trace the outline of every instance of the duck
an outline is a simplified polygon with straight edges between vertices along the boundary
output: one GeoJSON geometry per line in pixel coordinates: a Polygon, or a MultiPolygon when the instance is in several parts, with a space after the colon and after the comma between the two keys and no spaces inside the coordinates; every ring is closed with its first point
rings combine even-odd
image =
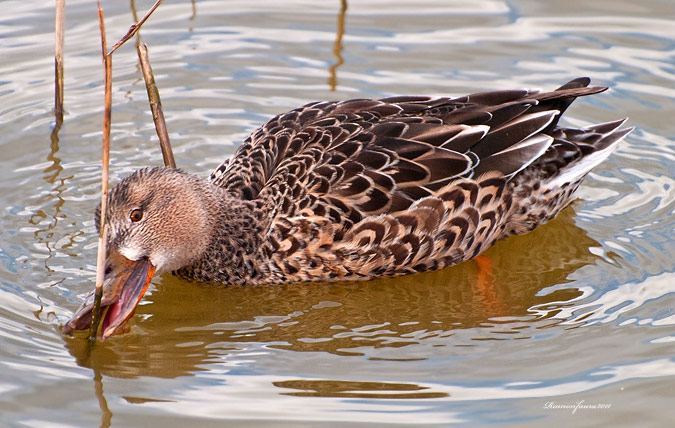
{"type": "MultiPolygon", "coordinates": [[[[604,92],[608,87],[591,85],[588,77],[581,77],[548,92],[524,89],[490,91],[458,97],[398,96],[379,99],[356,99],[338,102],[313,102],[275,117],[254,131],[233,154],[206,178],[168,167],[145,167],[124,178],[107,196],[108,237],[102,305],[107,309],[101,325],[102,339],[123,332],[154,276],[169,272],[186,279],[221,284],[262,284],[360,280],[438,270],[478,256],[498,240],[529,231],[553,218],[574,199],[574,193],[590,170],[606,159],[632,128],[621,128],[626,119],[579,128],[560,127],[558,121],[575,98],[604,92]]],[[[94,299],[93,291],[63,328],[66,335],[89,327],[94,299]]],[[[100,226],[100,205],[95,214],[97,230],[100,226]]]]}

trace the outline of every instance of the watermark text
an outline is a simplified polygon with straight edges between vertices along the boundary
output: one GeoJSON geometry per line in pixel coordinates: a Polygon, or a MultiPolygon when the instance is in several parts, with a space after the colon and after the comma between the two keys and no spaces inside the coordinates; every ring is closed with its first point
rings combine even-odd
{"type": "Polygon", "coordinates": [[[586,410],[604,410],[611,409],[612,405],[608,403],[588,403],[584,400],[580,400],[574,403],[560,403],[553,401],[546,402],[543,407],[544,409],[559,410],[570,410],[572,414],[576,414],[577,411],[586,410]]]}

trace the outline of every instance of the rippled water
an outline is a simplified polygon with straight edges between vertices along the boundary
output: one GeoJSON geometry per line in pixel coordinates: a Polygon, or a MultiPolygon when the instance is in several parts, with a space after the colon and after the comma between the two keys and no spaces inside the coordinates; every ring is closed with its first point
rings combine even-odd
{"type": "MultiPolygon", "coordinates": [[[[101,125],[103,94],[96,9],[92,1],[67,1],[65,122],[57,138],[50,138],[53,126],[53,4],[8,0],[0,24],[0,231],[0,426],[288,426],[399,425],[600,426],[670,426],[673,419],[675,292],[675,139],[675,38],[669,1],[563,1],[393,2],[377,0],[350,2],[340,40],[340,2],[173,1],[162,5],[141,32],[148,45],[179,167],[205,175],[231,153],[249,132],[270,116],[313,100],[415,94],[461,94],[483,90],[518,87],[554,88],[572,78],[587,75],[612,90],[574,103],[567,121],[578,126],[628,116],[636,129],[608,160],[592,172],[579,192],[580,199],[553,221],[524,236],[507,239],[486,252],[492,268],[480,270],[475,260],[435,273],[362,283],[285,285],[273,287],[214,287],[183,282],[169,275],[156,279],[131,324],[131,331],[87,350],[83,338],[63,338],[58,330],[94,284],[96,240],[92,217],[99,190],[101,125]],[[581,402],[598,408],[564,408],[581,402]]],[[[132,42],[115,53],[112,171],[114,181],[140,166],[162,163],[132,42]]],[[[104,2],[109,41],[119,39],[134,19],[127,2],[104,2]]],[[[151,2],[135,2],[141,14],[151,2]]]]}

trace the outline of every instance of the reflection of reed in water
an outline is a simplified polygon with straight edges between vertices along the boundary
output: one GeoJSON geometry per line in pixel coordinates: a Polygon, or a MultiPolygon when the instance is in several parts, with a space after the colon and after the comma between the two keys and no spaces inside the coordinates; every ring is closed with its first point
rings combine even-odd
{"type": "Polygon", "coordinates": [[[328,82],[331,91],[335,91],[337,86],[337,68],[344,63],[344,60],[341,53],[343,49],[342,40],[345,30],[345,19],[347,8],[347,0],[341,0],[341,8],[338,17],[337,22],[336,37],[333,48],[333,53],[336,58],[336,62],[329,67],[330,76],[328,82]]]}
{"type": "MultiPolygon", "coordinates": [[[[538,294],[543,288],[568,282],[567,277],[576,270],[597,260],[588,248],[600,245],[574,224],[572,209],[567,209],[555,219],[526,235],[512,237],[498,243],[484,254],[492,261],[491,273],[479,272],[476,262],[470,261],[436,272],[366,282],[323,284],[290,284],[278,286],[250,286],[222,287],[183,282],[170,275],[164,276],[158,286],[162,290],[146,297],[147,304],[139,306],[130,334],[99,344],[86,362],[83,340],[66,339],[71,351],[83,365],[97,367],[107,376],[130,377],[142,376],[175,377],[199,370],[198,365],[211,361],[226,359],[229,352],[261,343],[288,350],[328,352],[341,355],[362,353],[364,348],[392,348],[425,343],[434,346],[467,345],[457,335],[469,336],[469,340],[507,338],[515,336],[502,334],[509,328],[521,338],[529,333],[522,324],[542,319],[542,315],[533,316],[528,308],[550,304],[544,319],[554,315],[560,306],[582,294],[575,288],[563,288],[542,296],[538,294]],[[492,334],[494,325],[499,325],[501,336],[492,334]],[[508,317],[514,324],[507,322],[495,317],[508,317]]],[[[426,354],[413,347],[394,351],[397,359],[427,358],[426,354]]]]}
{"type": "Polygon", "coordinates": [[[79,231],[58,241],[54,237],[59,221],[65,218],[62,210],[65,203],[63,195],[67,188],[67,183],[73,176],[62,177],[62,173],[64,169],[59,153],[59,132],[62,122],[57,121],[50,135],[50,151],[46,158],[50,165],[43,169],[42,179],[52,188],[47,192],[43,192],[34,204],[43,208],[37,209],[34,214],[30,216],[29,222],[34,228],[34,241],[45,247],[48,252],[47,256],[44,260],[44,266],[47,271],[53,271],[50,265],[58,249],[65,249],[74,245],[76,238],[84,233],[79,231]]]}

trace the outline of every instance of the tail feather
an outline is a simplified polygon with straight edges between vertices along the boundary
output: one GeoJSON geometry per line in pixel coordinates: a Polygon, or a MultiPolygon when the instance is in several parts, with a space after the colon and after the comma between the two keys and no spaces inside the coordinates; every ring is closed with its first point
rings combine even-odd
{"type": "Polygon", "coordinates": [[[556,91],[568,89],[573,89],[577,88],[586,87],[590,84],[591,80],[589,77],[580,77],[568,82],[557,89],[556,90],[556,91]]]}
{"type": "Polygon", "coordinates": [[[563,85],[554,91],[536,94],[532,97],[537,101],[537,105],[532,108],[530,112],[537,112],[543,110],[557,110],[560,112],[543,132],[547,133],[556,129],[559,119],[577,97],[590,95],[602,92],[608,89],[607,87],[599,86],[588,87],[591,81],[589,77],[580,77],[569,82],[563,85]]]}
{"type": "Polygon", "coordinates": [[[622,129],[618,129],[627,119],[600,124],[584,129],[583,132],[576,135],[567,135],[569,141],[577,146],[587,153],[560,170],[560,172],[544,185],[549,188],[559,187],[569,183],[574,183],[580,180],[593,168],[605,160],[616,148],[620,141],[633,131],[633,127],[622,129]],[[596,141],[589,142],[586,137],[590,134],[600,135],[596,141]]]}
{"type": "Polygon", "coordinates": [[[627,121],[627,118],[623,118],[615,121],[603,123],[591,126],[586,129],[590,131],[603,134],[607,134],[611,133],[617,129],[627,121]]]}

